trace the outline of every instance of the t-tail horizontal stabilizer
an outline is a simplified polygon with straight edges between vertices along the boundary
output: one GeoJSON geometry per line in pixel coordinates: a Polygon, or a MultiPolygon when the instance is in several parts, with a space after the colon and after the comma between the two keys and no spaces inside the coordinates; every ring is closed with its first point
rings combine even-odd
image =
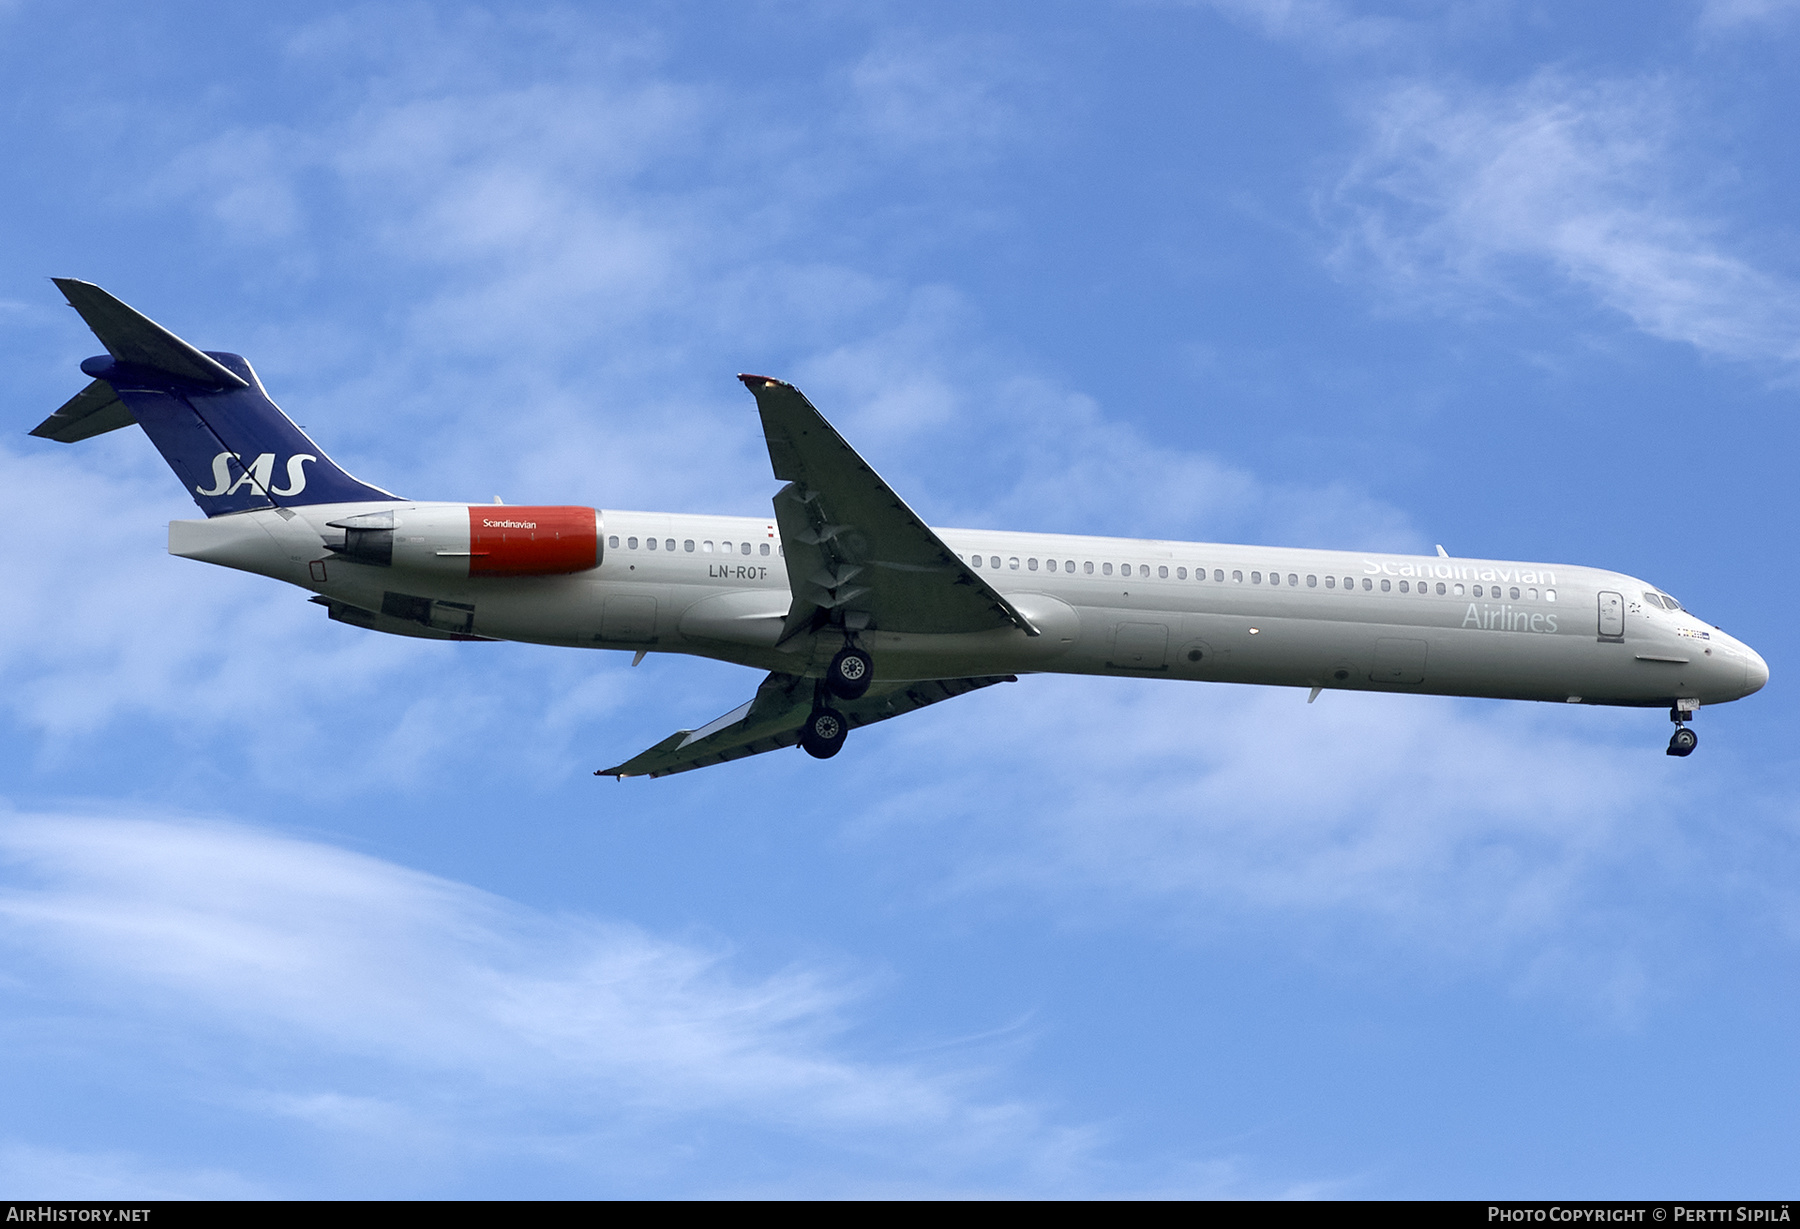
{"type": "Polygon", "coordinates": [[[31,435],[64,443],[73,443],[136,424],[136,419],[106,381],[94,380],[31,432],[31,435]]]}
{"type": "Polygon", "coordinates": [[[207,389],[246,388],[250,382],[97,286],[76,279],[58,278],[52,280],[116,362],[166,375],[207,389]]]}
{"type": "Polygon", "coordinates": [[[247,361],[235,354],[201,351],[92,283],[60,278],[52,280],[106,348],[107,355],[84,360],[81,367],[94,381],[30,433],[69,444],[135,423],[142,426],[206,516],[278,506],[393,500],[394,494],[361,482],[338,467],[271,401],[247,361]]]}

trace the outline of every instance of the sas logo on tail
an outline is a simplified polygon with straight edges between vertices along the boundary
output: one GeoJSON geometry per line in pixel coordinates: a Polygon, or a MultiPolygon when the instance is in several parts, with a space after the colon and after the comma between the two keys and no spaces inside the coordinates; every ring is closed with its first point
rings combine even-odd
{"type": "Polygon", "coordinates": [[[310,454],[295,454],[289,457],[286,464],[287,488],[270,487],[276,456],[272,453],[260,454],[247,468],[237,455],[227,451],[219,453],[212,459],[213,485],[211,490],[197,486],[193,489],[199,495],[209,497],[231,496],[247,485],[258,494],[288,497],[296,495],[305,490],[306,476],[303,467],[305,462],[317,462],[319,458],[310,454]],[[234,462],[242,471],[234,481],[230,470],[234,462]]]}

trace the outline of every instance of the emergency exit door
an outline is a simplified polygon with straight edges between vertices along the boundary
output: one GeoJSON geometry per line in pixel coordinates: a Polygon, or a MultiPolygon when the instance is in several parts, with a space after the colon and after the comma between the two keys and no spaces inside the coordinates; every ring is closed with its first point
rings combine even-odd
{"type": "Polygon", "coordinates": [[[1622,639],[1624,633],[1623,600],[1619,593],[1606,591],[1598,593],[1598,636],[1604,639],[1622,639]]]}

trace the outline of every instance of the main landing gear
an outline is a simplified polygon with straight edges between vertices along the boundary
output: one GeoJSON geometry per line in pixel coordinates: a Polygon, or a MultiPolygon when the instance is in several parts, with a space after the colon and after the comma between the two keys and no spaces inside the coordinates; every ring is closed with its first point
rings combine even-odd
{"type": "Polygon", "coordinates": [[[818,759],[828,759],[834,756],[842,749],[848,729],[847,723],[843,716],[828,707],[818,706],[813,709],[801,731],[800,745],[811,756],[818,759]]]}
{"type": "Polygon", "coordinates": [[[873,677],[873,663],[870,654],[847,643],[832,659],[815,697],[813,709],[801,731],[800,745],[810,755],[819,759],[830,759],[841,750],[848,731],[848,721],[829,705],[832,697],[852,702],[867,693],[873,677]]]}
{"type": "Polygon", "coordinates": [[[858,699],[867,692],[873,676],[873,664],[870,654],[847,644],[832,660],[827,670],[826,685],[833,695],[846,700],[858,699]]]}
{"type": "Polygon", "coordinates": [[[1695,750],[1698,740],[1695,732],[1682,723],[1694,714],[1697,706],[1690,701],[1685,708],[1680,700],[1670,708],[1670,718],[1677,727],[1672,735],[1665,755],[1677,757],[1686,757],[1695,750]]]}

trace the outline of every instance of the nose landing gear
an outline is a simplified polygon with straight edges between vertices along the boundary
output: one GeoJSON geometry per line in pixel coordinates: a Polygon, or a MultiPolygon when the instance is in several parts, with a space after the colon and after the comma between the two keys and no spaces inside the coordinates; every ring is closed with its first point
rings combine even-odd
{"type": "Polygon", "coordinates": [[[1670,718],[1677,727],[1672,735],[1665,755],[1677,757],[1686,757],[1695,750],[1698,741],[1696,733],[1683,724],[1698,708],[1697,702],[1689,700],[1679,700],[1670,708],[1670,718]]]}

